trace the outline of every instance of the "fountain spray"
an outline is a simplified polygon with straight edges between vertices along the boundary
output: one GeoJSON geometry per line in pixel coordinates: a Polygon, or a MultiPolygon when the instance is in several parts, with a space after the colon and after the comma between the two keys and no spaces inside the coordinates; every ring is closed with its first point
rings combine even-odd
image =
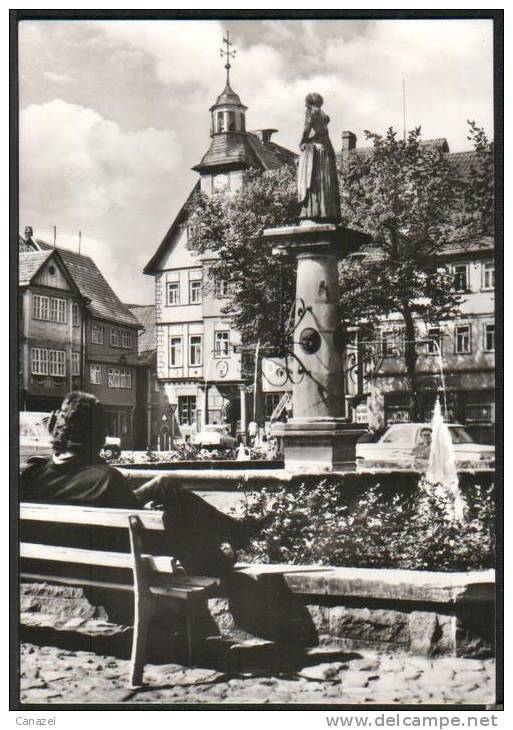
{"type": "Polygon", "coordinates": [[[433,485],[440,484],[446,489],[451,498],[454,520],[462,521],[464,511],[464,503],[459,488],[454,449],[449,429],[443,416],[439,398],[437,396],[431,426],[432,434],[426,480],[433,485]]]}

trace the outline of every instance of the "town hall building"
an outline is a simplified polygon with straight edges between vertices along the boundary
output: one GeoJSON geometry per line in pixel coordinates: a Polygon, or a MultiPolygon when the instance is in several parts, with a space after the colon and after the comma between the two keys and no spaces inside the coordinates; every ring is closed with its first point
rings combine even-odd
{"type": "Polygon", "coordinates": [[[144,272],[155,277],[155,315],[157,354],[157,375],[161,396],[161,408],[159,430],[161,448],[167,448],[171,438],[188,439],[206,424],[229,422],[233,433],[246,431],[251,405],[241,373],[240,338],[221,311],[226,303],[228,281],[212,281],[208,271],[214,255],[197,256],[188,249],[188,222],[187,203],[198,190],[207,195],[215,195],[238,191],[243,183],[244,172],[251,168],[262,170],[276,169],[295,160],[297,155],[273,141],[274,129],[246,131],[246,107],[230,86],[228,62],[226,86],[210,109],[210,145],[200,162],[193,167],[200,177],[144,272]]]}

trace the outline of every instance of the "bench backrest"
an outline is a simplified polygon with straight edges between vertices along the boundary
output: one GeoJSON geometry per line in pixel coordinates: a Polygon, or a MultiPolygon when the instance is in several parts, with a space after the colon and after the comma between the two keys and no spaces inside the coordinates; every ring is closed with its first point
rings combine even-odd
{"type": "Polygon", "coordinates": [[[130,515],[137,515],[145,529],[161,531],[165,530],[163,522],[163,512],[150,510],[119,509],[52,504],[22,502],[20,506],[20,520],[38,521],[46,523],[61,523],[107,527],[128,528],[129,524],[128,519],[130,515]]]}
{"type": "MultiPolygon", "coordinates": [[[[164,531],[163,513],[158,511],[88,507],[33,503],[20,503],[20,520],[42,522],[49,525],[62,524],[129,529],[129,517],[136,516],[141,527],[147,530],[164,531]]],[[[27,542],[21,542],[20,547],[20,557],[27,559],[98,566],[112,568],[132,569],[133,565],[133,556],[129,553],[124,553],[27,542]]],[[[163,556],[143,555],[148,570],[158,573],[171,574],[176,571],[173,556],[163,556]]]]}

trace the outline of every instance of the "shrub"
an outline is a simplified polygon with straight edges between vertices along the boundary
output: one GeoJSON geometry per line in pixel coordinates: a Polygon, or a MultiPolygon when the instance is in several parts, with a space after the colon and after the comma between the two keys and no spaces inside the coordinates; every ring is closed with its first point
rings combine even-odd
{"type": "Polygon", "coordinates": [[[314,487],[303,484],[294,491],[284,488],[274,494],[264,490],[246,498],[245,512],[246,516],[258,516],[269,511],[274,519],[252,543],[242,558],[251,561],[362,567],[377,567],[448,571],[493,568],[495,551],[493,486],[484,488],[477,485],[465,488],[464,497],[465,509],[462,521],[454,520],[450,495],[439,485],[432,486],[421,480],[417,489],[408,493],[385,494],[377,483],[361,494],[350,497],[341,485],[324,480],[314,487]]]}

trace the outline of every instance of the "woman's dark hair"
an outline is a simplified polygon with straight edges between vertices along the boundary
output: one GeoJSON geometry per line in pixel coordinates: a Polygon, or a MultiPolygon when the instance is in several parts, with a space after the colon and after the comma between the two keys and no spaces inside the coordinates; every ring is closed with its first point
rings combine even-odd
{"type": "Polygon", "coordinates": [[[307,105],[312,106],[319,108],[323,106],[323,97],[319,94],[314,92],[307,95],[305,100],[307,105]]]}
{"type": "Polygon", "coordinates": [[[60,409],[52,420],[51,429],[52,442],[54,451],[58,454],[68,451],[76,454],[80,453],[86,457],[92,462],[96,461],[98,453],[104,444],[105,436],[104,413],[100,402],[95,396],[81,391],[72,391],[64,399],[60,409]]]}

